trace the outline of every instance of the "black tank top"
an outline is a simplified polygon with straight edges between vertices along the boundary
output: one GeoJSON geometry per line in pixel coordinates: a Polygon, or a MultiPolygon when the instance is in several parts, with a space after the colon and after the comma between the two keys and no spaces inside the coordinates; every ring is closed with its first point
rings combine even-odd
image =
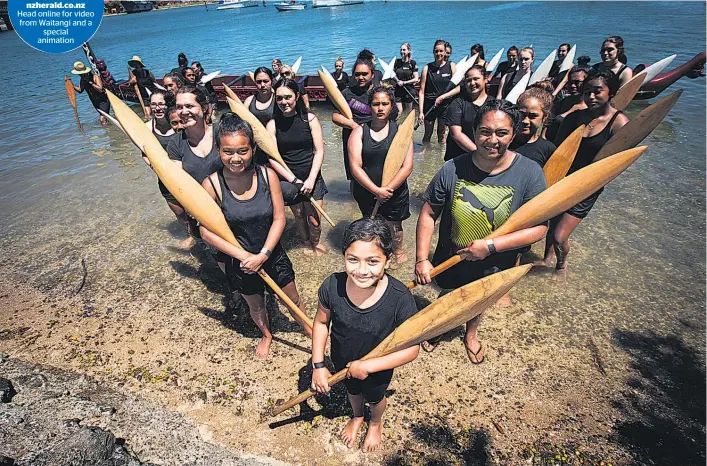
{"type": "Polygon", "coordinates": [[[274,93],[271,97],[269,106],[265,109],[257,109],[256,103],[257,97],[254,95],[249,105],[249,111],[264,125],[266,125],[268,121],[272,119],[275,105],[274,93]]]}
{"type": "Polygon", "coordinates": [[[428,69],[425,90],[425,98],[433,100],[446,92],[447,92],[447,87],[451,81],[452,75],[451,63],[448,60],[447,63],[441,67],[439,67],[433,62],[427,64],[428,69]]]}
{"type": "Polygon", "coordinates": [[[303,180],[307,178],[311,169],[314,155],[314,145],[309,122],[304,120],[297,114],[291,117],[287,117],[278,111],[274,117],[276,126],[276,140],[279,152],[288,166],[297,177],[303,180]]]}
{"type": "MultiPolygon", "coordinates": [[[[603,130],[595,135],[587,137],[583,137],[573,163],[568,172],[568,175],[591,164],[594,158],[601,149],[612,136],[611,128],[615,120],[622,112],[617,111],[603,130]]],[[[567,117],[565,121],[573,115],[576,115],[580,112],[574,112],[567,117]]],[[[578,118],[575,116],[575,122],[578,118]]],[[[576,128],[578,125],[572,125],[576,128]]]]}
{"type": "Polygon", "coordinates": [[[150,75],[150,71],[145,68],[135,68],[132,72],[136,79],[136,80],[140,87],[149,89],[152,91],[156,90],[154,84],[150,75]]]}
{"type": "MultiPolygon", "coordinates": [[[[217,172],[222,194],[219,202],[225,218],[235,237],[245,250],[256,255],[264,246],[273,222],[273,209],[272,200],[268,184],[265,176],[263,167],[253,163],[253,167],[257,173],[257,187],[253,197],[247,200],[240,200],[235,197],[226,183],[223,173],[223,168],[217,172]]],[[[279,242],[276,249],[280,248],[279,242]]]]}
{"type": "MultiPolygon", "coordinates": [[[[395,121],[389,121],[389,131],[387,137],[380,141],[374,140],[371,135],[370,123],[363,124],[363,136],[361,157],[363,169],[374,184],[381,186],[382,182],[383,170],[387,154],[394,137],[398,130],[398,126],[395,121]]],[[[408,191],[407,181],[404,181],[394,192],[394,196],[404,193],[408,191]]]]}

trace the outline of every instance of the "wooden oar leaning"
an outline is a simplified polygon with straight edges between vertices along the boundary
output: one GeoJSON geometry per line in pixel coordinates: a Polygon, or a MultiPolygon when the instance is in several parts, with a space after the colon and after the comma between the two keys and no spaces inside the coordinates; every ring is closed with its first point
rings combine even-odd
{"type": "MultiPolygon", "coordinates": [[[[141,107],[143,111],[144,117],[147,118],[148,114],[143,100],[137,81],[134,85],[134,89],[138,99],[141,107]]],[[[133,79],[133,74],[131,69],[129,65],[128,68],[129,79],[133,79]]]]}
{"type": "MultiPolygon", "coordinates": [[[[227,101],[231,110],[241,118],[249,123],[253,130],[255,140],[258,147],[268,154],[274,160],[285,168],[289,173],[294,175],[282,158],[278,150],[276,142],[271,135],[258,119],[244,105],[237,102],[229,97],[227,97],[227,101]]],[[[329,223],[331,227],[335,227],[335,223],[318,203],[309,195],[309,200],[313,206],[325,220],[329,223]]]]}
{"type": "MultiPolygon", "coordinates": [[[[638,159],[648,147],[640,146],[613,155],[579,170],[548,188],[514,212],[499,228],[484,238],[491,239],[523,229],[532,227],[547,221],[564,212],[574,205],[585,199],[615,178],[638,159]]],[[[433,277],[449,269],[463,260],[460,255],[455,255],[432,269],[430,275],[433,277]]],[[[409,289],[414,288],[417,284],[413,281],[406,284],[409,289]]]]}
{"type": "Polygon", "coordinates": [[[565,177],[567,173],[570,169],[582,140],[585,125],[581,125],[570,134],[555,151],[548,160],[543,168],[547,186],[550,187],[565,177]]]}
{"type": "MultiPolygon", "coordinates": [[[[361,359],[365,360],[383,356],[411,347],[429,339],[439,336],[463,324],[480,314],[511,289],[533,266],[528,264],[494,274],[463,286],[440,298],[405,321],[374,349],[361,359]]],[[[305,401],[317,393],[310,389],[275,407],[270,414],[276,415],[305,401]]],[[[345,379],[348,368],[338,372],[327,380],[330,386],[345,379]]]]}
{"type": "Polygon", "coordinates": [[[84,132],[80,121],[77,109],[76,98],[76,93],[72,82],[70,77],[65,75],[64,79],[67,96],[73,109],[79,130],[83,133],[84,132]]]}
{"type": "MultiPolygon", "coordinates": [[[[415,112],[410,112],[404,121],[398,128],[398,130],[392,141],[387,153],[383,169],[382,180],[381,186],[386,186],[390,183],[400,170],[409,151],[411,144],[413,144],[412,138],[415,119],[415,112]]],[[[375,217],[380,206],[380,200],[377,200],[371,215],[371,217],[375,217]]]]}
{"type": "Polygon", "coordinates": [[[631,102],[642,86],[647,72],[644,70],[636,75],[619,89],[612,100],[612,106],[618,110],[622,110],[626,108],[630,102],[631,102]]]}
{"type": "Polygon", "coordinates": [[[235,101],[241,104],[243,104],[243,103],[237,95],[232,89],[226,85],[223,86],[224,91],[228,98],[230,98],[235,101]]]}
{"type": "MultiPolygon", "coordinates": [[[[156,174],[174,197],[183,205],[186,210],[208,229],[226,241],[238,248],[242,248],[230,229],[221,210],[216,203],[196,180],[170,160],[154,135],[139,117],[121,100],[109,91],[106,91],[117,118],[126,133],[135,145],[144,152],[156,174]]],[[[305,329],[311,332],[312,322],[280,288],[265,271],[261,270],[257,273],[270,287],[290,310],[291,314],[301,320],[305,329]]]]}
{"type": "Polygon", "coordinates": [[[329,97],[341,114],[349,119],[353,119],[353,114],[346,100],[339,89],[335,80],[324,66],[322,66],[322,70],[317,70],[318,74],[326,90],[329,97]]]}

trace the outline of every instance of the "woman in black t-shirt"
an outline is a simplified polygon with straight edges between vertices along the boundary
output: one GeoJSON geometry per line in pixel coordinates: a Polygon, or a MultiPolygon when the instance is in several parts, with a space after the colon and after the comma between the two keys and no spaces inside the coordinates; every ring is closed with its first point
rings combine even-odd
{"type": "Polygon", "coordinates": [[[415,60],[412,59],[411,50],[411,45],[406,42],[401,45],[400,52],[401,58],[395,60],[393,65],[396,77],[395,102],[400,114],[404,108],[410,109],[414,100],[415,92],[414,86],[419,80],[419,74],[415,60]]]}
{"type": "Polygon", "coordinates": [[[338,90],[343,91],[349,84],[349,75],[344,71],[343,71],[345,63],[340,55],[335,62],[334,68],[335,72],[334,72],[333,76],[337,84],[338,90]]]}
{"type": "Polygon", "coordinates": [[[545,122],[550,118],[553,101],[552,95],[544,89],[534,87],[525,91],[519,96],[517,105],[522,117],[520,130],[508,148],[534,161],[543,167],[557,147],[540,135],[545,122]]]}
{"type": "Polygon", "coordinates": [[[450,130],[450,137],[447,141],[444,160],[450,160],[464,153],[476,151],[474,140],[474,123],[477,111],[489,98],[486,92],[487,79],[485,67],[475,65],[467,70],[460,95],[451,102],[446,114],[446,123],[450,130]]]}

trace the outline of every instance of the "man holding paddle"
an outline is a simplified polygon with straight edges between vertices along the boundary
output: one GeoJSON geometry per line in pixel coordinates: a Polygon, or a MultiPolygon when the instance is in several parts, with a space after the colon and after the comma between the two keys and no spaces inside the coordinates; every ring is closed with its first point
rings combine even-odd
{"type": "MultiPolygon", "coordinates": [[[[457,254],[465,260],[436,276],[436,282],[444,291],[454,289],[493,273],[513,267],[517,261],[518,249],[542,239],[548,229],[545,224],[523,229],[491,240],[482,239],[504,224],[511,214],[546,188],[546,184],[542,170],[537,163],[507,148],[520,126],[520,112],[509,103],[492,99],[479,108],[475,122],[475,142],[477,149],[448,161],[434,177],[423,196],[424,202],[417,225],[416,258],[415,272],[417,284],[430,284],[432,267],[457,254]],[[435,221],[441,215],[438,244],[433,259],[428,258],[435,221]]],[[[467,322],[465,340],[466,353],[473,365],[484,361],[483,347],[477,337],[480,315],[467,322]]],[[[436,342],[429,342],[422,348],[429,352],[435,348],[436,342]]]]}

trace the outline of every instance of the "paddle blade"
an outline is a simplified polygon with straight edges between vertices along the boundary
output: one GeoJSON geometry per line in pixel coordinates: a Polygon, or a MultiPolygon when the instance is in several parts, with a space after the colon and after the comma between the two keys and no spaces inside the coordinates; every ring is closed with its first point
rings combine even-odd
{"type": "Polygon", "coordinates": [[[556,50],[553,50],[543,61],[537,69],[532,74],[529,80],[528,85],[529,86],[544,79],[548,77],[549,71],[551,70],[556,54],[556,50]]]}
{"type": "Polygon", "coordinates": [[[318,70],[318,74],[326,90],[329,97],[342,115],[349,119],[354,119],[350,108],[346,100],[337,86],[336,82],[326,68],[322,66],[323,71],[318,70]]]}
{"type": "Polygon", "coordinates": [[[395,78],[394,64],[396,59],[394,56],[387,64],[384,68],[385,72],[383,76],[383,80],[395,78]]]}
{"type": "Polygon", "coordinates": [[[248,75],[253,83],[255,83],[255,80],[254,73],[250,71],[248,71],[248,75]]]}
{"type": "Polygon", "coordinates": [[[298,72],[301,64],[302,58],[302,56],[299,56],[292,66],[291,67],[291,68],[293,75],[297,75],[298,72]]]}
{"type": "Polygon", "coordinates": [[[502,48],[495,54],[491,61],[487,63],[486,70],[487,68],[487,73],[491,74],[494,73],[499,63],[505,49],[503,48],[502,48]]]}
{"type": "Polygon", "coordinates": [[[276,142],[271,135],[258,119],[242,104],[227,96],[227,102],[231,110],[241,118],[250,124],[252,128],[255,141],[259,148],[266,152],[270,157],[274,159],[289,171],[289,169],[282,158],[278,150],[276,142]]]}
{"type": "Polygon", "coordinates": [[[567,55],[563,61],[562,65],[560,67],[558,74],[565,72],[570,70],[574,63],[574,59],[576,54],[576,43],[570,50],[567,55]]]}
{"type": "Polygon", "coordinates": [[[64,79],[65,83],[65,88],[67,96],[73,108],[76,109],[76,93],[72,82],[70,77],[65,75],[64,79]]]}
{"type": "Polygon", "coordinates": [[[464,57],[466,58],[456,66],[456,70],[451,80],[454,86],[458,85],[464,77],[468,69],[472,67],[478,58],[478,54],[474,54],[471,58],[464,57]]]}
{"type": "Polygon", "coordinates": [[[646,75],[642,84],[646,84],[656,77],[666,68],[670,65],[677,55],[673,54],[657,62],[645,69],[646,75]]]}
{"type": "Polygon", "coordinates": [[[633,99],[643,84],[643,81],[647,73],[644,69],[620,88],[612,100],[612,106],[618,110],[624,110],[633,99]]]}
{"type": "Polygon", "coordinates": [[[564,212],[597,191],[615,178],[638,159],[648,147],[642,146],[613,155],[579,170],[561,180],[541,193],[514,212],[503,225],[486,237],[490,239],[523,229],[538,225],[564,212]]]}
{"type": "Polygon", "coordinates": [[[186,172],[170,159],[152,132],[145,124],[140,117],[136,114],[121,100],[108,90],[108,97],[118,120],[126,133],[136,146],[144,152],[155,172],[170,192],[190,214],[211,231],[235,246],[240,246],[229,227],[219,207],[202,186],[186,172]]]}
{"type": "Polygon", "coordinates": [[[236,102],[243,104],[242,103],[242,102],[235,92],[228,86],[224,83],[223,90],[227,97],[230,98],[236,102]]]}
{"type": "Polygon", "coordinates": [[[414,129],[415,119],[415,112],[410,112],[402,124],[398,128],[398,130],[392,141],[387,153],[383,169],[382,184],[384,186],[388,185],[400,170],[409,151],[412,141],[412,137],[414,129]]]}
{"type": "MultiPolygon", "coordinates": [[[[461,325],[482,313],[515,285],[530,269],[533,265],[527,264],[488,276],[457,289],[440,298],[405,321],[374,349],[361,359],[365,360],[383,356],[411,347],[429,339],[439,336],[461,325]]],[[[271,415],[276,415],[305,401],[316,393],[310,389],[272,409],[271,415]]],[[[346,368],[328,379],[330,387],[344,379],[347,371],[346,368]]]]}
{"type": "Polygon", "coordinates": [[[99,113],[103,115],[108,120],[124,133],[127,135],[127,134],[118,121],[109,114],[100,109],[97,109],[99,113]]]}
{"type": "Polygon", "coordinates": [[[201,84],[205,84],[217,77],[220,72],[220,70],[218,70],[203,76],[202,77],[200,81],[201,84]]]}
{"type": "Polygon", "coordinates": [[[515,85],[506,97],[505,100],[513,104],[516,104],[517,100],[522,92],[524,92],[527,87],[529,80],[531,76],[531,73],[526,73],[526,75],[522,77],[520,81],[515,85]]]}
{"type": "Polygon", "coordinates": [[[603,159],[609,155],[634,147],[643,141],[660,123],[667,115],[682,94],[682,89],[662,98],[643,110],[634,118],[625,125],[611,137],[594,158],[595,162],[603,159]]]}
{"type": "Polygon", "coordinates": [[[581,125],[567,137],[551,156],[543,168],[548,188],[560,180],[565,177],[573,162],[582,139],[585,125],[581,125]]]}

